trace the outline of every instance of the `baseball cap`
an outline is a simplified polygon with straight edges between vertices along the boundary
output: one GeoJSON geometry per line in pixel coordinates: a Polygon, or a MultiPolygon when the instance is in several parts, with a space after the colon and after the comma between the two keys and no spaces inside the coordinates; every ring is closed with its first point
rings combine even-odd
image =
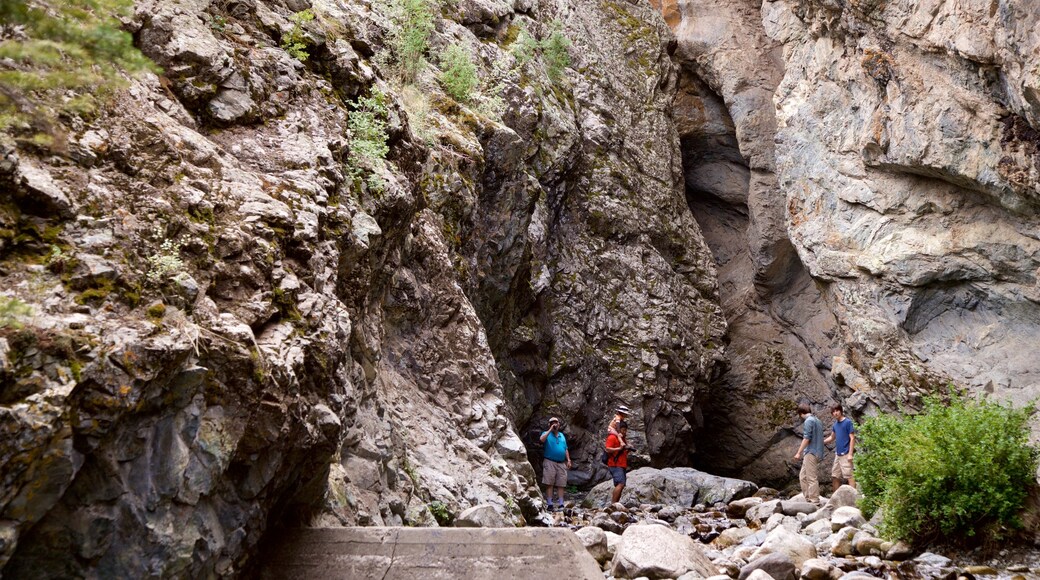
{"type": "Polygon", "coordinates": [[[631,415],[631,411],[630,410],[627,406],[623,405],[619,405],[616,409],[616,412],[619,413],[626,415],[631,415]]]}

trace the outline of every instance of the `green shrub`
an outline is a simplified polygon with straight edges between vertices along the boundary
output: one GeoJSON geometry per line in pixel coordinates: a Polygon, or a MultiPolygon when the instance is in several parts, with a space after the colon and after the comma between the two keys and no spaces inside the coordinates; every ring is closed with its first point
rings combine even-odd
{"type": "Polygon", "coordinates": [[[881,508],[883,519],[880,530],[887,537],[923,544],[942,536],[949,540],[996,539],[1019,524],[1017,517],[1032,485],[1037,465],[1037,450],[1028,444],[1028,420],[1033,408],[1016,409],[988,401],[975,401],[955,396],[947,405],[934,398],[927,400],[923,414],[906,417],[882,416],[868,420],[860,429],[854,473],[864,495],[861,506],[868,517],[881,508]]]}
{"type": "Polygon", "coordinates": [[[372,96],[359,98],[355,109],[349,113],[348,119],[350,154],[347,170],[351,178],[357,180],[368,174],[368,185],[375,190],[381,190],[385,184],[379,174],[385,166],[386,157],[389,152],[387,125],[388,110],[385,101],[385,95],[378,91],[374,91],[372,96]]]}
{"type": "Polygon", "coordinates": [[[31,141],[47,145],[58,132],[52,127],[58,116],[68,114],[91,114],[100,101],[125,85],[121,71],[138,72],[158,69],[134,47],[131,35],[121,29],[120,17],[129,17],[133,2],[129,0],[36,0],[32,2],[4,0],[0,2],[0,18],[4,31],[0,38],[0,105],[0,131],[27,136],[31,141]]]}
{"type": "Polygon", "coordinates": [[[553,29],[549,36],[542,41],[542,52],[547,74],[552,82],[557,83],[562,80],[565,69],[571,65],[569,50],[572,44],[569,38],[564,35],[561,22],[557,21],[553,23],[553,29]]]}
{"type": "Polygon", "coordinates": [[[521,27],[516,39],[509,49],[516,60],[516,67],[522,68],[535,59],[538,55],[541,46],[539,42],[525,27],[521,27]]]}
{"type": "Polygon", "coordinates": [[[17,329],[22,327],[21,319],[32,314],[32,309],[27,304],[16,298],[0,295],[0,329],[8,328],[17,329]]]}
{"type": "Polygon", "coordinates": [[[450,526],[454,521],[454,516],[451,512],[446,504],[438,500],[435,500],[427,504],[427,508],[441,526],[450,526]]]}
{"type": "Polygon", "coordinates": [[[537,40],[526,28],[521,27],[514,42],[510,47],[510,51],[515,59],[517,71],[523,68],[540,56],[547,75],[553,83],[559,83],[564,77],[565,69],[572,65],[569,50],[572,45],[571,40],[564,34],[562,23],[557,20],[551,24],[550,33],[541,40],[537,40]]]}
{"type": "Polygon", "coordinates": [[[459,45],[450,45],[440,56],[440,65],[441,69],[440,80],[445,89],[456,101],[467,102],[471,100],[474,89],[478,86],[477,70],[467,50],[459,45]]]}
{"type": "Polygon", "coordinates": [[[290,20],[293,24],[292,28],[281,36],[282,47],[291,56],[302,62],[309,58],[309,53],[307,52],[308,42],[303,26],[307,23],[315,20],[315,15],[312,10],[306,9],[290,16],[290,20]]]}
{"type": "Polygon", "coordinates": [[[414,80],[420,71],[424,69],[427,63],[425,58],[429,47],[429,37],[434,29],[434,12],[429,0],[392,0],[389,8],[392,26],[389,32],[390,47],[399,72],[405,81],[410,82],[414,80]]]}

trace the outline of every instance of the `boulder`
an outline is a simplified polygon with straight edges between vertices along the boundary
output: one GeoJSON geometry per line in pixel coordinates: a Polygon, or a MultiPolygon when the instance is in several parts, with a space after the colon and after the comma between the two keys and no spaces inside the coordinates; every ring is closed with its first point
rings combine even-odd
{"type": "Polygon", "coordinates": [[[507,523],[502,515],[491,504],[482,504],[464,510],[454,521],[454,527],[469,527],[492,528],[512,527],[507,523]]]}
{"type": "Polygon", "coordinates": [[[784,515],[791,516],[795,516],[799,514],[810,514],[820,510],[819,506],[813,503],[809,502],[782,501],[780,505],[780,510],[784,515]]]}
{"type": "Polygon", "coordinates": [[[667,522],[674,522],[683,512],[683,508],[673,505],[667,505],[660,510],[657,514],[657,517],[667,522]]]}
{"type": "Polygon", "coordinates": [[[836,531],[848,526],[859,528],[867,522],[858,508],[848,506],[836,508],[831,518],[832,530],[836,531]]]}
{"type": "MultiPolygon", "coordinates": [[[[717,559],[712,558],[713,563],[715,564],[721,574],[723,574],[730,578],[734,578],[739,575],[741,566],[730,558],[722,557],[717,559]]],[[[745,561],[741,559],[740,564],[744,564],[745,561]]]]}
{"type": "Polygon", "coordinates": [[[762,545],[768,534],[767,530],[761,529],[744,538],[740,543],[741,546],[748,546],[757,547],[762,545]]]}
{"type": "Polygon", "coordinates": [[[853,555],[855,552],[852,541],[858,530],[852,527],[846,527],[833,534],[827,543],[832,554],[840,557],[853,555]]]}
{"type": "Polygon", "coordinates": [[[801,569],[801,578],[805,580],[829,580],[832,571],[835,567],[825,560],[813,558],[804,562],[801,569]]]}
{"type": "Polygon", "coordinates": [[[610,560],[611,556],[609,552],[606,533],[601,528],[594,526],[586,526],[574,532],[578,537],[587,551],[601,564],[610,560]]]}
{"type": "Polygon", "coordinates": [[[766,520],[772,515],[780,510],[781,500],[769,500],[771,501],[766,501],[747,510],[745,517],[748,521],[762,521],[766,520]]]}
{"type": "Polygon", "coordinates": [[[753,496],[751,497],[745,498],[733,501],[728,504],[726,512],[732,518],[743,518],[749,509],[762,503],[765,501],[760,497],[753,496]]]}
{"type": "Polygon", "coordinates": [[[615,577],[634,578],[645,576],[652,578],[675,578],[692,571],[704,577],[717,575],[717,569],[706,556],[701,545],[687,536],[681,535],[665,526],[651,525],[634,525],[626,529],[611,565],[611,572],[615,577]]]}
{"type": "Polygon", "coordinates": [[[775,580],[795,580],[796,576],[794,563],[789,556],[783,553],[772,553],[755,559],[740,569],[738,580],[748,580],[754,571],[761,571],[766,573],[775,580]]]}
{"type": "Polygon", "coordinates": [[[763,570],[755,570],[748,576],[746,580],[774,580],[772,576],[763,570]]]}
{"type": "Polygon", "coordinates": [[[803,562],[817,556],[816,546],[808,539],[780,525],[770,532],[756,554],[761,555],[767,553],[779,553],[787,555],[794,563],[799,570],[803,562]]]}
{"type": "Polygon", "coordinates": [[[755,530],[745,527],[735,527],[724,530],[720,534],[712,543],[715,547],[722,549],[739,544],[745,539],[753,534],[755,530]]]}
{"type": "Polygon", "coordinates": [[[816,511],[806,515],[803,520],[803,524],[806,525],[813,522],[823,520],[829,523],[832,515],[835,508],[827,507],[823,507],[816,511]]]}
{"type": "MultiPolygon", "coordinates": [[[[624,493],[626,499],[632,499],[639,503],[664,504],[685,507],[691,507],[698,503],[712,504],[720,502],[725,503],[750,496],[757,490],[757,485],[748,481],[717,476],[690,468],[672,468],[658,469],[646,467],[631,471],[627,476],[627,483],[624,493]]],[[[606,506],[614,486],[611,481],[605,481],[596,486],[589,492],[586,501],[590,506],[601,507],[606,506]]]]}
{"type": "Polygon", "coordinates": [[[858,555],[865,556],[883,556],[887,554],[882,548],[883,540],[879,539],[864,531],[860,531],[853,536],[852,544],[855,551],[858,555]]]}
{"type": "Polygon", "coordinates": [[[603,513],[599,513],[593,517],[590,523],[592,525],[600,528],[607,532],[611,532],[616,534],[620,534],[624,531],[624,527],[613,519],[610,515],[603,513]]]}
{"type": "Polygon", "coordinates": [[[608,554],[610,559],[613,559],[621,542],[621,535],[610,531],[605,530],[604,533],[606,538],[608,554]]]}
{"type": "Polygon", "coordinates": [[[859,495],[857,489],[847,485],[841,485],[834,493],[825,505],[828,507],[835,509],[842,507],[855,507],[859,495]]]}
{"type": "Polygon", "coordinates": [[[806,525],[803,529],[804,533],[811,536],[817,536],[819,535],[828,536],[832,533],[830,520],[819,520],[806,525]]]}
{"type": "Polygon", "coordinates": [[[924,566],[940,568],[949,566],[953,563],[950,559],[944,556],[930,552],[924,552],[912,560],[920,565],[924,566]]]}
{"type": "Polygon", "coordinates": [[[30,213],[43,215],[54,214],[64,218],[72,217],[74,213],[72,204],[65,192],[52,178],[50,172],[24,159],[18,167],[15,182],[19,186],[14,193],[16,198],[20,201],[23,208],[30,213]]]}
{"type": "Polygon", "coordinates": [[[901,561],[906,560],[912,557],[914,552],[912,548],[909,544],[900,541],[893,544],[887,551],[885,556],[887,560],[901,561]]]}

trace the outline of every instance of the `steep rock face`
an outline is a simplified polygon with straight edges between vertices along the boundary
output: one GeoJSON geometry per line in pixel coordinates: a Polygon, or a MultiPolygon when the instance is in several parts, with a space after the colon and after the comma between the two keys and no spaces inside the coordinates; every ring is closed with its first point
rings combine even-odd
{"type": "Polygon", "coordinates": [[[483,71],[513,58],[508,49],[521,25],[544,38],[557,20],[576,45],[564,81],[552,82],[541,64],[503,82],[504,122],[448,99],[429,70],[417,80],[425,102],[393,83],[382,59],[389,23],[380,6],[357,2],[141,1],[130,25],[140,48],[163,68],[163,75],[140,78],[96,119],[72,119],[63,155],[4,147],[0,179],[13,195],[2,204],[2,287],[33,308],[20,327],[0,328],[0,465],[0,568],[14,576],[228,576],[243,572],[271,524],[295,520],[321,524],[438,525],[469,505],[492,504],[514,525],[540,505],[526,450],[513,425],[563,416],[579,459],[590,464],[612,406],[621,400],[636,408],[633,437],[658,462],[687,458],[704,391],[721,352],[724,327],[710,254],[682,197],[680,156],[668,111],[676,85],[668,30],[647,7],[606,0],[569,7],[549,1],[464,1],[446,5],[430,41],[434,52],[454,43],[468,48],[483,71]],[[391,154],[375,185],[350,178],[349,111],[374,90],[385,95],[391,154]],[[301,26],[309,57],[295,60],[281,46],[293,13],[310,7],[318,18],[301,26]]]}
{"type": "Polygon", "coordinates": [[[762,481],[781,482],[791,476],[789,458],[799,437],[792,422],[795,401],[803,397],[820,406],[832,397],[828,381],[818,369],[827,367],[837,350],[835,320],[816,285],[799,260],[786,231],[783,196],[775,172],[774,138],[776,123],[771,100],[783,70],[778,44],[764,36],[756,6],[734,6],[729,2],[681,2],[671,6],[683,16],[677,23],[678,58],[682,65],[682,84],[673,107],[682,144],[688,202],[718,262],[722,302],[729,323],[727,369],[713,387],[697,464],[707,469],[748,475],[762,481]]]}
{"type": "Polygon", "coordinates": [[[1040,176],[1035,144],[1038,45],[1036,3],[995,3],[984,7],[945,3],[717,2],[709,0],[667,0],[655,3],[670,18],[678,38],[677,56],[688,72],[676,102],[690,202],[720,265],[720,284],[730,328],[729,368],[714,388],[720,440],[733,442],[702,460],[751,479],[778,477],[795,441],[781,411],[773,423],[755,410],[762,398],[845,403],[857,414],[912,405],[950,380],[1021,404],[1038,396],[1037,361],[1022,347],[1038,334],[1036,203],[1040,176]]]}
{"type": "MultiPolygon", "coordinates": [[[[457,177],[431,179],[426,192],[431,208],[440,216],[459,281],[484,322],[514,419],[529,446],[538,448],[537,435],[550,415],[562,418],[578,468],[571,473],[574,484],[606,476],[596,460],[613,407],[622,402],[634,408],[632,436],[648,459],[660,463],[687,462],[693,449],[692,436],[701,423],[699,401],[720,357],[724,327],[710,254],[683,199],[680,156],[668,109],[676,88],[676,70],[668,54],[675,46],[668,30],[648,6],[605,1],[552,12],[573,43],[575,73],[556,86],[538,86],[524,80],[506,86],[511,107],[503,114],[504,125],[484,124],[468,135],[463,150],[484,152],[471,163],[458,163],[453,156],[434,149],[431,157],[452,168],[457,177]]],[[[474,44],[484,36],[540,27],[524,12],[505,11],[484,24],[496,34],[472,23],[449,30],[474,44]]],[[[541,457],[536,448],[530,457],[537,466],[541,457]]]]}
{"type": "Polygon", "coordinates": [[[701,424],[699,404],[720,354],[725,323],[718,305],[715,273],[710,254],[683,199],[680,155],[668,111],[676,86],[676,73],[667,52],[673,38],[648,6],[605,0],[573,7],[561,15],[580,59],[565,101],[551,95],[507,115],[506,123],[516,128],[521,140],[516,145],[491,135],[488,149],[499,151],[484,176],[493,178],[472,210],[472,234],[461,243],[470,277],[470,294],[485,321],[507,391],[511,391],[518,424],[528,424],[531,443],[550,415],[562,418],[577,465],[571,476],[577,484],[606,474],[597,460],[608,419],[619,402],[633,408],[631,439],[656,464],[686,463],[693,449],[692,435],[701,424]],[[533,120],[540,119],[558,133],[545,142],[533,120]],[[500,153],[521,145],[522,166],[500,153]]]}

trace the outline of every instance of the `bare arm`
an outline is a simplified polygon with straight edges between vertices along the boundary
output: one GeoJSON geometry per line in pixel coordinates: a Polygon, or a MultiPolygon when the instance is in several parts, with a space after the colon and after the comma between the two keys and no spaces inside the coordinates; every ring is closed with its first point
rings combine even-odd
{"type": "Polygon", "coordinates": [[[547,431],[542,433],[539,439],[540,442],[543,443],[545,442],[549,433],[549,431],[547,431]]]}
{"type": "Polygon", "coordinates": [[[801,458],[803,452],[807,447],[809,443],[809,439],[803,439],[797,452],[794,457],[796,460],[801,458]]]}
{"type": "Polygon", "coordinates": [[[829,444],[835,441],[836,437],[836,435],[832,430],[832,433],[826,437],[824,438],[823,443],[825,444],[829,444]]]}
{"type": "Polygon", "coordinates": [[[853,433],[850,433],[849,448],[849,453],[847,453],[851,456],[854,453],[856,438],[855,432],[851,432],[853,433]]]}

